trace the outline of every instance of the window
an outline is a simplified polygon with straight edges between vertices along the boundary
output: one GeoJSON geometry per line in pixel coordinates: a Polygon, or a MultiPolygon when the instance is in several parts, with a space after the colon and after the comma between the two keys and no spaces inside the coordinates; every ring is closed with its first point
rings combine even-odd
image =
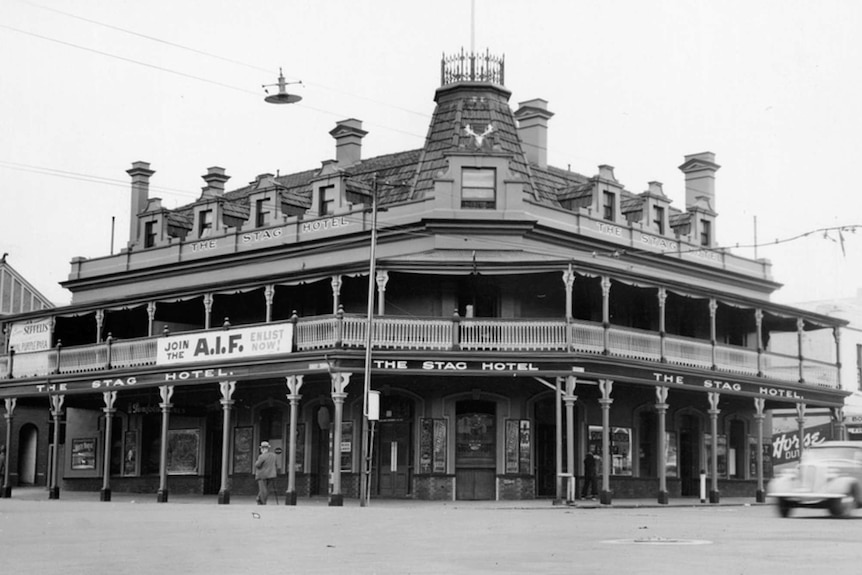
{"type": "Polygon", "coordinates": [[[267,197],[255,201],[255,227],[263,227],[269,224],[269,217],[270,213],[267,206],[270,199],[267,197]]]}
{"type": "Polygon", "coordinates": [[[654,218],[653,223],[654,223],[659,234],[665,234],[665,227],[664,223],[665,217],[665,211],[664,207],[660,206],[654,206],[654,218]]]}
{"type": "Polygon", "coordinates": [[[156,222],[150,221],[145,223],[144,234],[144,247],[149,248],[154,247],[156,239],[155,226],[156,222]]]}
{"type": "Polygon", "coordinates": [[[603,193],[603,217],[605,220],[614,221],[615,211],[615,195],[613,192],[605,191],[603,193]]]}
{"type": "Polygon", "coordinates": [[[708,220],[701,220],[700,245],[706,247],[711,245],[711,222],[708,220]]]}
{"type": "MultiPolygon", "coordinates": [[[[609,446],[610,458],[609,467],[611,475],[632,475],[631,428],[611,427],[609,431],[609,446]]],[[[588,430],[589,436],[587,450],[600,458],[603,452],[603,442],[602,438],[603,428],[599,426],[589,426],[588,430]]],[[[596,469],[602,469],[598,460],[596,469]]]]}
{"type": "Polygon", "coordinates": [[[198,237],[206,237],[210,235],[212,231],[213,225],[213,215],[212,210],[201,210],[199,218],[199,224],[198,237]]]}
{"type": "Polygon", "coordinates": [[[495,183],[496,177],[494,169],[463,168],[462,173],[462,182],[461,191],[462,197],[461,208],[489,209],[495,209],[496,205],[496,198],[495,183]]]}
{"type": "Polygon", "coordinates": [[[330,215],[334,213],[335,203],[335,190],[334,186],[328,186],[319,188],[319,215],[323,216],[326,215],[330,215]]]}

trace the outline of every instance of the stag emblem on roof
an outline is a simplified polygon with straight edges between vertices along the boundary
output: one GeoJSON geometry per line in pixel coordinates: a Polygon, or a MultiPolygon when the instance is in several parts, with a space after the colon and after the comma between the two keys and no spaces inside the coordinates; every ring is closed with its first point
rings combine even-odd
{"type": "Polygon", "coordinates": [[[477,148],[482,148],[485,138],[491,134],[495,130],[493,124],[489,123],[481,134],[476,133],[472,128],[470,124],[466,124],[464,127],[464,131],[466,135],[472,137],[477,148]]]}

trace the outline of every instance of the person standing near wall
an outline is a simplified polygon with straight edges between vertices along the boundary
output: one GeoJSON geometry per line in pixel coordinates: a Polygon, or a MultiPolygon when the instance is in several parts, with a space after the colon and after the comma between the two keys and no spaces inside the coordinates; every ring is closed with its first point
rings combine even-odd
{"type": "Polygon", "coordinates": [[[260,448],[261,453],[255,464],[255,479],[257,480],[259,490],[257,500],[257,505],[266,505],[269,493],[274,486],[274,481],[277,473],[276,464],[276,455],[270,451],[270,444],[266,441],[262,441],[260,448]]]}
{"type": "Polygon", "coordinates": [[[584,461],[584,480],[581,492],[581,499],[586,499],[588,491],[591,491],[592,499],[596,499],[597,491],[597,459],[591,452],[587,452],[584,461]]]}

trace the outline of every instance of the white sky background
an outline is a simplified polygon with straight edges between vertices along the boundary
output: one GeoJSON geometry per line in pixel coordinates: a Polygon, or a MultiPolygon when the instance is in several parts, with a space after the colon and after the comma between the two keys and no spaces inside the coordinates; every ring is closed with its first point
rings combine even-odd
{"type": "MultiPolygon", "coordinates": [[[[336,154],[330,132],[338,120],[355,117],[369,133],[363,141],[363,157],[422,147],[433,108],[442,54],[470,47],[471,0],[256,0],[252,1],[1,0],[0,21],[0,252],[9,252],[8,262],[56,304],[68,304],[71,295],[57,284],[68,276],[71,258],[108,256],[111,248],[111,217],[115,217],[114,252],[126,246],[129,224],[129,169],[135,160],[149,161],[154,171],[150,194],[170,209],[198,198],[208,166],[222,166],[232,178],[227,189],[241,187],[261,173],[289,173],[317,167],[336,154]],[[276,82],[279,66],[304,101],[292,106],[266,105],[261,85],[276,82]]],[[[504,55],[511,106],[538,96],[550,102],[548,163],[592,177],[600,164],[614,165],[616,177],[632,192],[646,191],[648,181],[659,180],[675,206],[685,209],[684,178],[678,167],[686,154],[713,151],[721,167],[716,176],[717,239],[721,246],[752,245],[757,217],[758,256],[773,261],[773,278],[785,285],[772,299],[782,303],[852,297],[862,285],[862,229],[844,232],[844,256],[836,232],[812,234],[787,243],[772,243],[822,228],[862,225],[862,186],[856,179],[862,147],[862,2],[851,0],[630,0],[624,1],[476,0],[475,47],[504,55]]],[[[738,248],[733,252],[753,258],[754,248],[738,248]]]]}

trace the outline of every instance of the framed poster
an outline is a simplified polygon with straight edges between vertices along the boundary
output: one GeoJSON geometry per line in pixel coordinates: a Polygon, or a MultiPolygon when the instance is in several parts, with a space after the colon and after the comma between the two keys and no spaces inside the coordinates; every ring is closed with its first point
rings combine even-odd
{"type": "Polygon", "coordinates": [[[94,470],[96,467],[96,438],[81,438],[77,439],[72,439],[72,455],[71,468],[74,470],[94,470]]]}
{"type": "Polygon", "coordinates": [[[297,423],[296,436],[296,448],[295,471],[298,473],[303,473],[304,469],[305,453],[305,423],[297,423]]]}
{"type": "Polygon", "coordinates": [[[340,449],[340,467],[341,471],[349,472],[352,470],[353,448],[353,421],[342,421],[342,433],[340,449]]]}
{"type": "Polygon", "coordinates": [[[131,430],[125,432],[123,436],[123,453],[122,474],[125,476],[133,476],[138,474],[138,450],[137,431],[131,430]]]}
{"type": "Polygon", "coordinates": [[[530,474],[531,472],[530,460],[531,452],[531,425],[529,420],[519,420],[519,473],[524,474],[530,474]]]}
{"type": "Polygon", "coordinates": [[[233,469],[233,473],[251,473],[254,458],[253,445],[253,427],[234,427],[234,434],[233,469]]]}
{"type": "Polygon", "coordinates": [[[419,474],[428,474],[432,472],[433,450],[433,419],[427,418],[421,418],[420,423],[419,456],[419,474]]]}
{"type": "Polygon", "coordinates": [[[193,475],[199,473],[200,430],[198,427],[191,429],[174,429],[168,431],[167,460],[167,473],[177,475],[193,475]]]}
{"type": "Polygon", "coordinates": [[[446,454],[447,432],[446,419],[434,419],[433,455],[433,473],[446,473],[446,454]]]}
{"type": "Polygon", "coordinates": [[[678,457],[676,439],[676,432],[665,432],[665,471],[667,477],[676,477],[678,474],[678,457]]]}
{"type": "Polygon", "coordinates": [[[506,419],[505,444],[505,472],[508,474],[514,474],[518,473],[519,452],[519,421],[512,419],[506,419]]]}

